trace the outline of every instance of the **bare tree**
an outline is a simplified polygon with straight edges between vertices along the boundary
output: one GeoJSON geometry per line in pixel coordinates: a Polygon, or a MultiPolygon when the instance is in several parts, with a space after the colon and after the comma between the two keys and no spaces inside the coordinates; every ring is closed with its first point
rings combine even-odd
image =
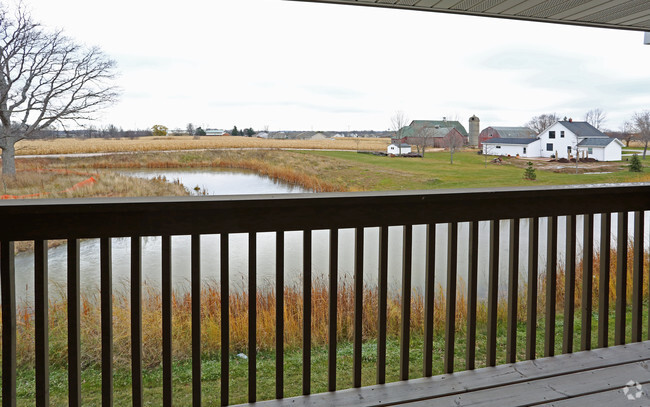
{"type": "Polygon", "coordinates": [[[530,121],[525,124],[525,126],[530,128],[539,134],[554,123],[559,120],[559,118],[556,113],[549,113],[547,114],[542,114],[538,116],[533,117],[530,121]]]}
{"type": "Polygon", "coordinates": [[[110,84],[114,78],[115,63],[106,56],[97,48],[85,48],[75,43],[60,31],[48,32],[32,19],[22,3],[13,14],[0,5],[0,148],[2,152],[2,174],[13,176],[15,172],[15,143],[37,134],[40,130],[56,124],[65,127],[66,123],[78,123],[91,119],[92,114],[115,101],[118,94],[117,89],[110,84]]]}
{"type": "Polygon", "coordinates": [[[627,121],[620,127],[618,132],[612,132],[611,134],[607,134],[611,137],[613,133],[617,137],[624,141],[628,148],[630,143],[635,136],[635,129],[633,123],[629,121],[627,121]]]}
{"type": "Polygon", "coordinates": [[[600,108],[596,108],[588,111],[585,115],[585,121],[592,125],[594,127],[600,130],[602,129],[602,126],[607,119],[606,113],[600,108]]]}
{"type": "Polygon", "coordinates": [[[643,159],[645,160],[649,142],[650,142],[650,110],[645,110],[645,111],[633,113],[632,122],[638,134],[638,139],[645,143],[644,144],[643,159]]]}
{"type": "Polygon", "coordinates": [[[400,110],[396,112],[391,118],[391,129],[394,133],[395,137],[398,141],[399,154],[401,157],[401,147],[402,141],[404,137],[404,130],[407,125],[408,120],[404,112],[400,110]]]}
{"type": "Polygon", "coordinates": [[[195,128],[193,124],[192,123],[188,123],[186,127],[186,132],[187,130],[188,135],[193,136],[195,133],[195,128]]]}
{"type": "Polygon", "coordinates": [[[464,143],[464,138],[455,128],[451,128],[449,133],[444,137],[444,142],[450,153],[450,164],[453,164],[453,156],[456,151],[461,149],[464,143]]]}
{"type": "Polygon", "coordinates": [[[424,159],[426,147],[433,145],[433,141],[435,133],[435,129],[430,127],[422,127],[417,130],[415,137],[414,136],[412,142],[410,136],[408,139],[411,144],[415,144],[418,152],[424,159]]]}

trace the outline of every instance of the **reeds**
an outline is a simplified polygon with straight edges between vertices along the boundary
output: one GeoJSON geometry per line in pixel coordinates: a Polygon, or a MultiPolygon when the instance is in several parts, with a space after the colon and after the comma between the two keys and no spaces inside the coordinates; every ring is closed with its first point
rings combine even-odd
{"type": "MultiPolygon", "coordinates": [[[[143,364],[153,368],[161,363],[162,298],[159,291],[145,285],[142,316],[143,336],[143,364]]],[[[205,283],[201,293],[202,343],[204,353],[218,358],[221,344],[221,313],[222,299],[218,282],[205,283]]],[[[101,345],[99,293],[83,294],[81,310],[82,366],[100,364],[101,345]]],[[[130,303],[128,290],[114,290],[113,306],[114,350],[116,366],[127,367],[130,363],[130,303]]],[[[191,297],[189,293],[174,292],[172,300],[174,358],[178,360],[189,359],[191,355],[191,297]]],[[[62,295],[60,299],[49,301],[50,354],[51,363],[65,366],[67,362],[67,301],[62,295]]],[[[230,351],[236,353],[248,351],[248,292],[236,290],[229,295],[230,351]]],[[[257,324],[257,350],[273,350],[275,345],[275,293],[272,289],[256,292],[257,324]]],[[[302,347],[302,315],[303,297],[300,287],[284,287],[285,348],[296,349],[302,347]]],[[[327,281],[316,279],[312,286],[312,342],[314,346],[327,345],[328,299],[327,281]]],[[[17,313],[17,360],[19,365],[31,365],[34,360],[34,332],[33,309],[29,306],[19,306],[17,313]]],[[[337,293],[337,342],[349,342],[353,340],[354,290],[350,284],[340,284],[337,293]]],[[[378,322],[378,291],[376,287],[366,285],[363,296],[363,339],[370,340],[377,338],[378,322]]],[[[389,338],[398,338],[400,329],[400,310],[403,305],[399,295],[390,295],[388,299],[387,334],[389,338]]],[[[414,336],[423,335],[424,303],[421,293],[415,289],[411,301],[412,313],[410,326],[414,336]]],[[[442,335],[444,328],[445,294],[439,286],[435,296],[434,329],[437,335],[442,335]]],[[[461,282],[457,293],[456,330],[465,331],[467,310],[465,293],[466,289],[461,282]]],[[[561,313],[564,303],[564,268],[558,266],[556,306],[561,313]]],[[[610,304],[614,304],[616,292],[616,254],[613,249],[609,286],[610,304]]],[[[522,285],[518,291],[519,303],[518,320],[524,324],[526,316],[526,287],[522,285]]],[[[538,313],[543,319],[545,303],[545,275],[540,275],[538,313]]],[[[576,276],[576,308],[581,306],[582,266],[579,261],[576,276]]],[[[598,300],[598,274],[600,257],[597,253],[594,257],[594,306],[598,300]]],[[[630,247],[628,257],[627,297],[630,302],[632,293],[632,255],[630,247]]],[[[506,323],[505,294],[500,298],[497,315],[500,326],[506,323]]],[[[477,325],[484,326],[486,321],[486,304],[479,301],[477,325]]],[[[644,283],[643,298],[648,299],[648,286],[644,283]]],[[[648,270],[648,253],[645,253],[645,269],[648,270]]]]}

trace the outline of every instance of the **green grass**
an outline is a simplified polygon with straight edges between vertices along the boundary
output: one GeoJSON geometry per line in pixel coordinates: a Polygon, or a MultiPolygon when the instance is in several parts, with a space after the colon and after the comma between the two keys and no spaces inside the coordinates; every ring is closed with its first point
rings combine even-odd
{"type": "MultiPolygon", "coordinates": [[[[337,174],[334,170],[320,175],[327,181],[346,180],[352,189],[383,190],[403,190],[518,186],[556,185],[631,182],[640,180],[640,176],[624,170],[608,174],[590,174],[558,173],[540,169],[536,170],[537,180],[531,181],[523,178],[526,160],[504,159],[504,163],[500,165],[485,162],[485,157],[474,152],[458,152],[454,154],[454,165],[450,164],[449,152],[428,152],[424,158],[414,158],[384,157],[352,152],[332,151],[304,151],[305,155],[331,158],[351,164],[337,174]]],[[[627,163],[621,162],[622,167],[627,163]]]]}
{"type": "MultiPolygon", "coordinates": [[[[220,406],[220,357],[216,355],[204,355],[202,366],[202,392],[203,406],[220,406]]],[[[266,351],[258,353],[257,366],[257,394],[258,400],[275,398],[275,353],[266,351]]],[[[230,403],[247,403],[248,361],[233,354],[230,357],[230,403]]],[[[302,350],[289,348],[285,353],[285,397],[301,395],[302,390],[302,350]]],[[[173,393],[174,405],[191,405],[191,362],[187,360],[173,362],[173,393]]],[[[97,406],[101,405],[101,370],[99,365],[84,366],[82,377],[82,396],[84,405],[97,406]]],[[[353,349],[351,343],[339,343],[337,351],[337,389],[349,388],[352,384],[353,349]]],[[[327,392],[327,347],[313,347],[312,352],[312,393],[327,392]]],[[[159,366],[143,371],[145,405],[157,406],[162,404],[162,368],[159,366]]],[[[50,393],[51,405],[67,405],[67,370],[64,365],[50,366],[50,393]]],[[[33,406],[35,396],[33,368],[20,367],[17,382],[18,406],[33,406]]],[[[115,406],[131,406],[131,371],[125,367],[114,371],[115,406]]],[[[377,363],[376,352],[376,341],[364,342],[362,350],[362,386],[375,384],[377,363]]],[[[414,331],[410,345],[410,378],[422,377],[423,339],[420,331],[414,331]]],[[[399,381],[399,338],[388,338],[386,364],[387,382],[399,381]]],[[[433,346],[434,362],[434,374],[441,374],[443,370],[444,337],[443,332],[439,331],[435,334],[433,346]]],[[[478,324],[477,331],[476,368],[485,367],[486,347],[486,325],[478,324]]],[[[459,329],[456,335],[455,358],[455,371],[464,370],[465,358],[465,329],[459,329]]],[[[498,323],[497,364],[505,363],[506,327],[502,320],[498,323]]],[[[517,329],[517,360],[525,360],[526,323],[519,323],[517,329]]],[[[556,319],[555,354],[562,354],[562,346],[564,321],[561,311],[556,319]]],[[[538,357],[543,357],[545,319],[539,318],[537,325],[536,349],[538,357]]],[[[580,351],[581,317],[578,309],[574,322],[574,351],[580,351]]],[[[592,318],[592,347],[597,347],[597,332],[598,316],[595,312],[592,318]]],[[[610,346],[613,344],[613,313],[609,313],[610,346]]],[[[647,303],[644,308],[643,338],[647,337],[647,303]]],[[[628,341],[630,337],[631,311],[628,307],[626,328],[628,341]]]]}

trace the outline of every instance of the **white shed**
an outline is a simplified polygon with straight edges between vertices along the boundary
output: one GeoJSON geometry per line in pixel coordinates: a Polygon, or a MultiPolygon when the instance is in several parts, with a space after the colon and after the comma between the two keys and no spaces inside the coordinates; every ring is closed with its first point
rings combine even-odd
{"type": "Polygon", "coordinates": [[[390,155],[404,155],[406,154],[411,153],[412,150],[410,145],[403,143],[399,144],[395,143],[393,143],[388,146],[387,150],[387,154],[390,155]]]}

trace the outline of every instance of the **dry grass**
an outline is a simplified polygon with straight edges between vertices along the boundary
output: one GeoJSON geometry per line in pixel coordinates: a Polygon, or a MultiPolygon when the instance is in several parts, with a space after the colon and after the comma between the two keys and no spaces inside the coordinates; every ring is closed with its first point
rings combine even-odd
{"type": "MultiPolygon", "coordinates": [[[[158,366],[161,362],[162,299],[159,292],[146,286],[143,304],[143,361],[147,367],[158,366]]],[[[202,333],[203,352],[207,354],[218,354],[221,346],[221,294],[219,283],[204,284],[201,297],[202,333]]],[[[100,363],[101,344],[99,293],[82,297],[82,321],[83,365],[91,365],[100,363]]],[[[116,365],[128,368],[130,361],[130,307],[129,293],[117,290],[114,294],[113,309],[114,349],[116,365]]],[[[175,293],[172,298],[174,358],[188,360],[191,356],[191,295],[175,293]]],[[[50,336],[50,352],[53,363],[64,366],[67,362],[67,301],[63,300],[50,300],[49,310],[50,336]]],[[[248,292],[231,292],[229,300],[230,340],[232,352],[247,352],[248,324],[248,292]]],[[[261,291],[256,294],[257,320],[257,350],[273,350],[275,345],[275,291],[261,291]]],[[[291,350],[301,347],[303,295],[299,287],[285,287],[284,292],[285,345],[291,350]]],[[[314,346],[325,345],[328,340],[328,292],[326,280],[315,280],[312,291],[312,338],[314,346]]],[[[18,364],[25,366],[34,362],[34,333],[33,308],[24,306],[18,308],[17,339],[18,364]]],[[[348,342],[353,340],[354,292],[351,284],[341,284],[338,288],[337,341],[348,342]]],[[[363,336],[366,340],[377,338],[378,292],[376,287],[365,287],[363,298],[363,336]]],[[[398,338],[400,326],[401,298],[397,295],[388,297],[387,333],[390,338],[398,338]]],[[[412,316],[410,327],[413,333],[422,336],[424,316],[423,297],[418,291],[414,291],[411,304],[412,316]]],[[[442,335],[445,322],[445,294],[439,287],[435,297],[434,330],[442,335]]],[[[456,327],[459,332],[465,329],[467,313],[465,291],[462,281],[457,292],[456,327]]],[[[556,308],[561,315],[564,304],[564,269],[558,266],[556,308]]],[[[616,302],[616,253],[612,251],[609,287],[610,306],[616,302]]],[[[526,287],[522,286],[519,291],[518,321],[524,324],[526,317],[526,287]]],[[[538,310],[541,318],[545,314],[545,275],[540,275],[538,310]]],[[[577,264],[575,306],[581,306],[582,280],[582,264],[577,264]]],[[[599,290],[598,283],[599,256],[595,254],[593,300],[596,311],[599,290]]],[[[506,325],[506,299],[503,295],[499,301],[497,314],[500,327],[506,325]]],[[[632,286],[631,247],[628,254],[627,300],[631,302],[632,286]]],[[[477,317],[478,326],[485,326],[487,321],[486,302],[480,302],[477,317]]],[[[644,284],[644,298],[648,299],[648,286],[644,284]]],[[[648,252],[644,266],[648,268],[648,252]]]]}
{"type": "Polygon", "coordinates": [[[197,139],[190,136],[168,136],[163,138],[159,137],[145,137],[134,139],[75,139],[25,140],[19,142],[16,146],[17,155],[72,154],[120,152],[169,151],[178,150],[211,149],[246,149],[251,148],[258,149],[262,148],[273,149],[318,149],[384,151],[389,143],[389,139],[369,138],[341,138],[326,140],[280,140],[230,136],[212,137],[204,136],[197,139]]]}

